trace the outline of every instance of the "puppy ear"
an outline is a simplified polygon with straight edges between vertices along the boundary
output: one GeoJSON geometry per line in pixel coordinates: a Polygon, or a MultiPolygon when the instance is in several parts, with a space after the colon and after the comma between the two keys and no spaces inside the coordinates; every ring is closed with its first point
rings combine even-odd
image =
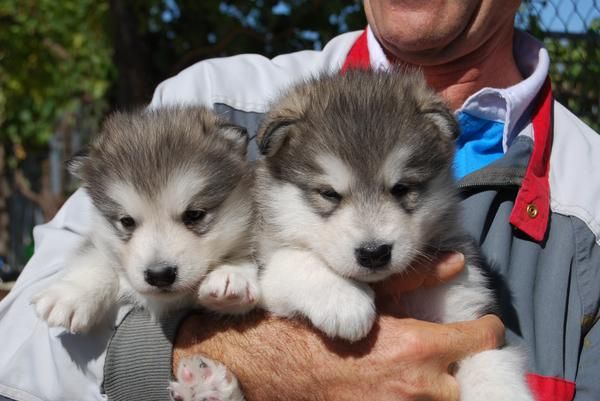
{"type": "Polygon", "coordinates": [[[453,141],[458,137],[460,130],[458,123],[452,112],[442,98],[437,94],[427,84],[422,71],[409,68],[402,67],[393,71],[407,78],[404,82],[410,83],[414,91],[417,101],[417,109],[430,121],[437,127],[444,138],[453,141]]]}
{"type": "Polygon", "coordinates": [[[244,155],[246,154],[248,142],[249,142],[249,136],[247,131],[244,127],[232,124],[227,123],[223,123],[218,126],[219,134],[221,135],[233,144],[235,150],[244,155]]]}
{"type": "Polygon", "coordinates": [[[258,138],[259,143],[258,144],[261,154],[267,157],[273,156],[282,146],[288,137],[292,127],[296,121],[288,118],[275,118],[267,122],[260,131],[258,138]]]}
{"type": "Polygon", "coordinates": [[[453,141],[459,136],[460,130],[459,124],[450,109],[441,101],[435,101],[421,108],[421,113],[425,115],[431,122],[433,122],[443,136],[449,140],[453,141]]]}
{"type": "Polygon", "coordinates": [[[89,148],[85,148],[75,153],[72,158],[66,161],[66,167],[70,174],[79,179],[82,179],[82,170],[84,165],[88,163],[90,159],[89,154],[89,148]]]}

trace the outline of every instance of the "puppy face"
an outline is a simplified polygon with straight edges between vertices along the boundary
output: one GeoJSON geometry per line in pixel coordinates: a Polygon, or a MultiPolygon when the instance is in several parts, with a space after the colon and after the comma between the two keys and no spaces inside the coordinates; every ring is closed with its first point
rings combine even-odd
{"type": "Polygon", "coordinates": [[[290,245],[305,247],[315,252],[333,269],[341,275],[363,281],[376,281],[407,269],[415,259],[432,247],[439,232],[453,222],[455,202],[450,168],[457,125],[448,109],[426,86],[419,74],[404,72],[388,73],[359,71],[340,76],[323,77],[295,87],[277,103],[267,118],[259,137],[260,145],[266,157],[260,169],[258,194],[260,208],[270,232],[290,245]]]}
{"type": "Polygon", "coordinates": [[[116,114],[107,121],[101,134],[91,146],[90,153],[72,161],[71,169],[81,178],[99,213],[98,230],[91,236],[120,262],[116,267],[138,293],[152,297],[176,297],[195,288],[211,267],[228,257],[240,244],[249,227],[252,213],[245,186],[247,182],[243,178],[247,171],[245,159],[246,138],[241,129],[227,125],[205,109],[193,108],[171,108],[128,114],[116,114]]]}

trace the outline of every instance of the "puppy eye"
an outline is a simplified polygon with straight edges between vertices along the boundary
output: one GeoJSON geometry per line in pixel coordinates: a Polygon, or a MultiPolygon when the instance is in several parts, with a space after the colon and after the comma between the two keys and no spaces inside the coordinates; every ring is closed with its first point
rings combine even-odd
{"type": "Polygon", "coordinates": [[[394,197],[398,198],[402,198],[410,191],[410,187],[408,185],[401,183],[397,183],[391,188],[390,192],[394,197]]]}
{"type": "Polygon", "coordinates": [[[206,214],[206,210],[197,209],[199,210],[187,210],[183,213],[182,218],[182,222],[186,225],[192,225],[198,222],[203,219],[206,214]]]}
{"type": "Polygon", "coordinates": [[[120,221],[121,225],[126,229],[131,230],[134,228],[135,228],[136,224],[135,220],[132,217],[128,216],[123,216],[125,217],[121,217],[119,221],[120,221]]]}
{"type": "Polygon", "coordinates": [[[338,203],[342,200],[342,196],[338,193],[332,188],[328,187],[330,188],[317,189],[318,193],[325,199],[329,201],[334,203],[338,203]]]}

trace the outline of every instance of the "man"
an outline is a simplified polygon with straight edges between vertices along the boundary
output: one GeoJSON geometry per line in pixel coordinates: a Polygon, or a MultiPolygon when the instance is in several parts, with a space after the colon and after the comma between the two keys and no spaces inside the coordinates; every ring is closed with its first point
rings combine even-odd
{"type": "MultiPolygon", "coordinates": [[[[440,92],[457,112],[463,131],[457,143],[457,174],[463,197],[465,227],[481,244],[485,254],[509,287],[500,289],[509,344],[523,344],[529,350],[528,379],[539,400],[600,400],[600,383],[595,378],[600,362],[600,325],[596,323],[600,298],[600,207],[598,202],[600,161],[600,138],[557,103],[553,105],[547,80],[548,53],[533,39],[513,30],[513,19],[519,4],[517,0],[444,0],[421,2],[405,0],[364,0],[369,30],[342,35],[330,42],[322,52],[301,52],[270,59],[249,55],[198,63],[158,87],[152,106],[174,103],[205,103],[254,132],[271,99],[291,83],[322,70],[337,71],[343,68],[386,68],[391,62],[420,66],[430,85],[440,92]]],[[[96,387],[102,380],[110,399],[160,399],[171,369],[171,338],[175,338],[175,359],[199,351],[226,363],[239,377],[249,400],[407,400],[411,399],[458,400],[459,390],[451,374],[454,363],[471,353],[496,346],[497,322],[492,317],[457,325],[439,325],[393,317],[394,304],[385,297],[408,283],[390,283],[378,289],[382,314],[369,338],[355,346],[324,340],[305,324],[255,316],[238,325],[229,325],[202,315],[186,318],[175,335],[179,319],[172,319],[159,327],[152,325],[139,313],[130,313],[116,332],[104,364],[104,350],[112,332],[108,331],[82,338],[50,331],[31,314],[26,298],[53,278],[64,264],[64,256],[85,229],[88,199],[80,192],[70,199],[53,222],[36,230],[36,254],[0,310],[0,332],[8,352],[0,355],[0,394],[17,400],[102,399],[96,387]]],[[[459,257],[438,265],[431,278],[416,277],[414,285],[449,278],[461,262],[459,257]]],[[[257,156],[254,142],[249,156],[257,156]]]]}

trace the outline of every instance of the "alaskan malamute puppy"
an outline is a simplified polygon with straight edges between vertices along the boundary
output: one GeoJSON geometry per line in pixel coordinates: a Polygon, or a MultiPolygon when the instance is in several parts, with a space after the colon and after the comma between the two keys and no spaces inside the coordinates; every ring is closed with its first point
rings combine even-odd
{"type": "MultiPolygon", "coordinates": [[[[304,316],[329,336],[355,341],[365,337],[371,329],[376,315],[373,292],[369,284],[418,266],[418,260],[433,260],[440,251],[457,250],[465,254],[467,265],[463,273],[450,283],[401,295],[408,316],[439,322],[452,322],[478,318],[493,308],[494,300],[481,269],[481,262],[476,249],[461,231],[457,222],[458,203],[451,166],[459,127],[451,112],[434,92],[428,88],[420,74],[403,71],[385,72],[351,71],[345,74],[325,76],[297,85],[275,103],[266,118],[258,138],[260,148],[265,157],[258,168],[256,189],[259,214],[258,252],[259,256],[262,306],[280,316],[304,316]]],[[[483,352],[461,362],[457,374],[463,401],[481,401],[532,400],[524,379],[521,354],[511,348],[483,352]]]]}
{"type": "MultiPolygon", "coordinates": [[[[35,296],[33,301],[37,314],[52,326],[61,326],[73,332],[86,332],[106,317],[107,312],[120,302],[133,303],[146,308],[155,319],[174,309],[197,306],[228,314],[244,313],[254,307],[259,298],[256,266],[252,257],[253,204],[252,195],[253,173],[246,159],[247,135],[244,129],[229,124],[205,108],[182,106],[113,114],[105,123],[100,134],[92,143],[87,154],[76,157],[69,164],[70,171],[80,178],[93,203],[91,231],[78,251],[70,260],[64,277],[35,296]]],[[[190,365],[207,365],[201,361],[186,361],[190,365]]],[[[181,375],[190,378],[184,368],[181,375]]],[[[230,379],[219,385],[231,384],[230,379]]]]}

